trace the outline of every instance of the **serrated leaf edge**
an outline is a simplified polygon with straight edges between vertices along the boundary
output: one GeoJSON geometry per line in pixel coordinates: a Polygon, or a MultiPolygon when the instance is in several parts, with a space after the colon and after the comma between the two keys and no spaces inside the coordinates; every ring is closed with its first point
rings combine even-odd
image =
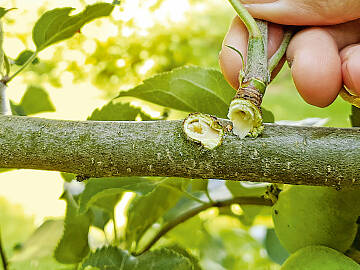
{"type": "MultiPolygon", "coordinates": [[[[66,209],[66,211],[64,219],[64,226],[62,235],[56,246],[56,247],[53,252],[53,256],[57,261],[56,257],[56,254],[61,244],[65,234],[70,225],[68,224],[67,219],[66,217],[68,213],[68,209],[66,209]]],[[[59,198],[64,199],[66,195],[66,190],[61,196],[61,197],[59,198]]],[[[77,203],[74,201],[74,202],[78,208],[78,206],[77,203]]],[[[71,195],[72,200],[74,200],[73,198],[71,195]]],[[[90,226],[89,227],[90,229],[90,226]]]]}
{"type": "MultiPolygon", "coordinates": [[[[159,78],[161,76],[168,76],[173,74],[177,72],[180,72],[187,69],[189,70],[193,69],[194,70],[199,70],[199,69],[210,72],[214,72],[218,73],[220,71],[214,68],[195,66],[197,65],[185,65],[187,66],[183,66],[175,68],[170,71],[166,71],[161,73],[156,74],[148,78],[138,85],[132,88],[125,90],[121,90],[120,94],[111,100],[114,100],[118,98],[129,96],[129,95],[125,94],[138,87],[145,85],[148,81],[159,78]]],[[[214,96],[220,100],[227,106],[229,106],[228,105],[225,100],[218,96],[214,96]]],[[[204,89],[204,87],[196,85],[198,87],[204,89]]],[[[189,108],[189,112],[194,110],[191,108],[189,108]]],[[[210,91],[209,93],[213,95],[215,94],[210,91]]],[[[236,93],[234,89],[234,94],[236,93]]]]}

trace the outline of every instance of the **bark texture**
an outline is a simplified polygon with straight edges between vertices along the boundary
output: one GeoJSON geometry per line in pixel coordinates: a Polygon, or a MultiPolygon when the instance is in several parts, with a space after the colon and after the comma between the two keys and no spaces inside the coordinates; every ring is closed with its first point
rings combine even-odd
{"type": "MultiPolygon", "coordinates": [[[[297,127],[274,125],[266,125],[262,136],[255,138],[246,138],[241,140],[230,133],[226,133],[222,145],[213,150],[207,150],[193,142],[187,140],[182,130],[182,121],[122,122],[65,121],[13,116],[0,116],[0,168],[17,168],[62,171],[90,177],[127,176],[159,176],[240,180],[259,182],[275,182],[280,183],[348,187],[360,185],[360,129],[356,128],[349,129],[309,127],[297,127]]],[[[230,125],[229,121],[221,120],[223,125],[230,125]]]]}

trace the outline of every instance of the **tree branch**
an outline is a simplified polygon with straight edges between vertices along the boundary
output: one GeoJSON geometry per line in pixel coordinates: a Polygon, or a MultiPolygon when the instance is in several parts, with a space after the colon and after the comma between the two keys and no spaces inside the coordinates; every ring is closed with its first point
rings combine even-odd
{"type": "Polygon", "coordinates": [[[229,206],[233,204],[248,205],[255,205],[272,206],[273,204],[271,200],[258,197],[238,197],[222,201],[217,201],[201,205],[188,211],[172,220],[168,223],[164,225],[161,229],[151,241],[145,245],[143,249],[135,254],[133,255],[137,256],[142,254],[149,250],[153,245],[157,243],[157,241],[167,233],[178,225],[195,216],[203,211],[213,207],[224,207],[229,206]]]}
{"type": "MultiPolygon", "coordinates": [[[[69,121],[13,116],[0,116],[0,168],[14,168],[48,170],[67,172],[90,177],[125,176],[162,176],[211,179],[246,180],[246,181],[347,187],[360,185],[360,128],[349,129],[314,127],[301,127],[266,124],[263,135],[255,139],[248,137],[242,140],[231,134],[226,134],[222,145],[212,150],[205,149],[192,142],[188,141],[183,133],[181,121],[121,122],[69,121]]],[[[221,120],[224,126],[231,125],[229,121],[221,120]]]]}

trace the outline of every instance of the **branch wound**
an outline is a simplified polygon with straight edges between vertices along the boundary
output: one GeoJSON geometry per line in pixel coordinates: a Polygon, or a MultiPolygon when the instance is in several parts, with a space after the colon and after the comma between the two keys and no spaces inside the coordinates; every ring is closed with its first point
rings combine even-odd
{"type": "Polygon", "coordinates": [[[221,145],[224,134],[224,130],[223,128],[215,117],[208,115],[199,113],[190,114],[183,122],[183,129],[189,140],[199,143],[205,148],[209,149],[213,149],[220,145],[221,145]]]}

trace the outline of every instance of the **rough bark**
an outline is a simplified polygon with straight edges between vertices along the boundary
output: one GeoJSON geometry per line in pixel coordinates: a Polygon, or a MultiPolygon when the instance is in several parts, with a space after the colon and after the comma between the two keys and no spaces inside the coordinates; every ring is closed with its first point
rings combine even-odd
{"type": "MultiPolygon", "coordinates": [[[[239,139],[230,133],[226,134],[222,145],[213,150],[207,150],[196,144],[187,140],[182,130],[182,121],[122,122],[64,121],[12,116],[0,116],[0,168],[17,168],[62,171],[92,177],[119,176],[161,176],[242,180],[261,182],[268,182],[345,187],[360,185],[360,129],[356,128],[350,129],[310,127],[297,127],[274,125],[266,125],[262,137],[239,139]]],[[[222,124],[231,124],[223,119],[222,124]]]]}

